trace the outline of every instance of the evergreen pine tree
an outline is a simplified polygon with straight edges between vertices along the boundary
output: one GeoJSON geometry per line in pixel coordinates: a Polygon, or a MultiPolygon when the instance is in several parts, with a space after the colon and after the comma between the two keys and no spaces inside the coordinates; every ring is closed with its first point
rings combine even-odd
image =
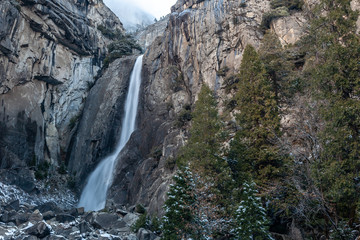
{"type": "Polygon", "coordinates": [[[359,14],[351,10],[350,1],[342,0],[322,0],[319,11],[326,11],[326,14],[321,14],[312,24],[312,33],[310,37],[314,46],[312,50],[316,64],[312,73],[315,84],[315,95],[324,103],[320,112],[325,122],[325,126],[320,137],[322,141],[322,150],[320,158],[314,166],[315,175],[318,181],[318,185],[324,194],[327,201],[335,203],[337,215],[354,220],[360,194],[359,183],[360,161],[360,66],[359,62],[360,56],[360,39],[356,32],[356,21],[359,14]]]}
{"type": "Polygon", "coordinates": [[[234,230],[235,238],[240,240],[244,239],[249,240],[268,240],[273,239],[269,232],[268,226],[268,222],[265,210],[262,206],[260,197],[256,196],[257,193],[255,183],[251,182],[245,182],[243,185],[242,195],[242,199],[235,213],[235,226],[234,230]]]}
{"type": "Polygon", "coordinates": [[[280,119],[278,114],[278,110],[275,93],[271,82],[267,76],[265,69],[256,51],[253,46],[247,45],[245,49],[239,75],[238,91],[236,95],[237,107],[240,112],[236,117],[241,128],[237,133],[232,143],[229,158],[237,161],[232,167],[238,176],[238,180],[241,182],[249,179],[251,175],[259,182],[264,182],[280,175],[280,171],[284,161],[278,155],[278,150],[274,143],[277,135],[279,135],[280,119]]]}
{"type": "Polygon", "coordinates": [[[163,218],[163,226],[162,230],[163,234],[163,239],[168,240],[185,239],[192,235],[192,225],[194,221],[194,217],[191,209],[195,202],[194,195],[194,182],[192,173],[188,167],[182,167],[177,173],[174,177],[174,184],[171,185],[168,194],[168,198],[165,203],[164,210],[165,208],[165,214],[163,218]]]}
{"type": "Polygon", "coordinates": [[[202,235],[206,234],[207,236],[222,235],[226,230],[227,221],[221,221],[228,218],[232,209],[232,192],[235,187],[229,167],[226,161],[221,155],[221,144],[223,140],[221,133],[222,128],[220,119],[218,115],[217,102],[213,91],[204,83],[198,96],[192,116],[193,116],[190,131],[190,136],[187,143],[182,149],[178,161],[179,166],[189,166],[196,179],[196,187],[194,190],[194,196],[198,196],[195,206],[192,210],[194,216],[196,216],[196,222],[194,222],[194,238],[198,239],[202,235]]]}
{"type": "Polygon", "coordinates": [[[221,140],[219,135],[221,127],[220,120],[218,116],[217,103],[214,94],[208,86],[204,83],[198,96],[198,100],[196,101],[194,110],[192,114],[193,118],[191,123],[190,136],[187,145],[182,149],[180,157],[178,158],[180,165],[185,165],[189,163],[195,164],[199,167],[203,168],[204,172],[211,170],[216,162],[218,151],[219,153],[220,144],[221,140]]]}

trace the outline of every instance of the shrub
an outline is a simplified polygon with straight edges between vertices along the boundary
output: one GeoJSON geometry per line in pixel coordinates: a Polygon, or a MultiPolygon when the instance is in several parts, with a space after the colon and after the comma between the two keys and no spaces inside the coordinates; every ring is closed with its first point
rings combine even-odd
{"type": "Polygon", "coordinates": [[[67,173],[65,164],[63,162],[58,169],[58,173],[64,175],[62,174],[66,174],[67,173]]]}
{"type": "Polygon", "coordinates": [[[75,178],[72,176],[71,175],[68,179],[68,180],[67,184],[69,189],[75,190],[76,184],[75,178]]]}
{"type": "Polygon", "coordinates": [[[290,10],[301,10],[304,4],[305,3],[301,0],[272,0],[270,3],[271,8],[274,9],[281,7],[285,7],[290,10]]]}
{"type": "Polygon", "coordinates": [[[239,76],[235,74],[233,74],[229,76],[224,80],[223,84],[223,88],[224,88],[226,93],[230,93],[232,91],[230,90],[236,89],[236,86],[239,81],[239,76]]]}
{"type": "Polygon", "coordinates": [[[119,31],[121,30],[117,29],[114,31],[112,31],[108,29],[103,25],[98,25],[97,28],[104,36],[110,39],[114,40],[114,39],[122,37],[124,35],[119,31]]]}
{"type": "Polygon", "coordinates": [[[136,43],[136,40],[132,37],[128,35],[126,36],[121,35],[121,36],[117,38],[117,40],[112,43],[108,45],[108,49],[109,53],[104,60],[104,68],[107,68],[111,62],[112,63],[115,59],[121,58],[121,57],[130,55],[133,53],[133,49],[139,50],[141,52],[142,50],[140,45],[136,43]]]}
{"type": "Polygon", "coordinates": [[[183,109],[180,112],[177,119],[176,125],[179,129],[180,128],[186,125],[187,123],[188,122],[192,120],[191,105],[185,105],[183,109]]]}
{"type": "Polygon", "coordinates": [[[289,14],[289,10],[287,7],[283,6],[278,8],[277,8],[269,12],[264,14],[262,20],[261,25],[261,29],[264,30],[269,29],[270,27],[270,23],[275,19],[282,17],[288,16],[289,14]]]}
{"type": "Polygon", "coordinates": [[[142,214],[146,213],[146,210],[143,205],[139,204],[137,204],[135,208],[135,211],[138,213],[142,214]]]}
{"type": "Polygon", "coordinates": [[[71,118],[68,126],[71,131],[76,125],[80,118],[80,115],[76,115],[71,118]]]}
{"type": "Polygon", "coordinates": [[[230,69],[226,66],[222,68],[217,71],[217,75],[220,76],[224,77],[225,75],[226,77],[226,74],[229,70],[230,69]]]}
{"type": "Polygon", "coordinates": [[[148,220],[146,212],[145,211],[131,227],[131,230],[136,233],[140,228],[147,228],[148,224],[148,220]]]}
{"type": "Polygon", "coordinates": [[[42,180],[46,178],[47,178],[48,174],[48,171],[50,167],[50,163],[49,163],[46,161],[45,161],[41,163],[36,166],[35,174],[35,178],[38,180],[42,180]]]}

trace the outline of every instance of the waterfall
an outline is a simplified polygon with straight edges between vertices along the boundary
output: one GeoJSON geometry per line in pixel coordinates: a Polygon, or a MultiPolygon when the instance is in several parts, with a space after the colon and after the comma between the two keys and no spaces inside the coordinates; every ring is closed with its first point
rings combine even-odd
{"type": "Polygon", "coordinates": [[[88,179],[88,181],[82,193],[78,206],[80,207],[84,207],[86,211],[95,211],[103,209],[105,207],[107,192],[113,180],[113,171],[117,157],[129,139],[135,128],[135,122],[137,113],[139,93],[141,82],[142,58],[144,56],[139,56],[136,61],[130,77],[130,82],[126,100],[124,112],[125,114],[122,122],[121,135],[115,150],[111,155],[103,159],[88,179]]]}

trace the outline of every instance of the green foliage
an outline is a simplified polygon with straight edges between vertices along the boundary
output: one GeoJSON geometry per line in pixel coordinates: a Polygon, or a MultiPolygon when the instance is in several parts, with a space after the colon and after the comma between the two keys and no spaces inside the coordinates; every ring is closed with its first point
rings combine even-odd
{"type": "Polygon", "coordinates": [[[304,4],[305,3],[301,0],[273,0],[270,2],[270,6],[273,10],[274,9],[281,7],[285,7],[290,10],[301,10],[304,4]]]}
{"type": "Polygon", "coordinates": [[[132,230],[132,231],[136,232],[141,228],[146,228],[147,224],[147,217],[145,212],[144,214],[140,215],[140,217],[138,219],[131,228],[132,230]]]}
{"type": "Polygon", "coordinates": [[[256,185],[252,182],[244,182],[241,197],[241,201],[235,213],[235,224],[234,231],[236,239],[241,239],[268,240],[273,239],[270,234],[268,226],[269,222],[267,218],[266,212],[262,205],[260,197],[256,196],[258,193],[256,189],[256,185]]]}
{"type": "Polygon", "coordinates": [[[119,29],[117,29],[114,31],[110,30],[103,25],[98,25],[97,28],[104,36],[112,40],[120,38],[124,37],[123,36],[123,35],[119,29]]]}
{"type": "Polygon", "coordinates": [[[260,24],[261,29],[265,31],[265,30],[270,28],[270,25],[272,21],[278,18],[287,16],[289,15],[289,11],[288,8],[283,6],[284,7],[279,7],[263,14],[261,25],[260,24]]]}
{"type": "Polygon", "coordinates": [[[298,46],[292,46],[285,49],[282,47],[279,38],[273,33],[269,31],[264,36],[259,52],[260,58],[263,63],[268,76],[269,77],[276,95],[277,101],[283,103],[287,101],[291,98],[294,94],[302,91],[304,87],[301,80],[301,71],[304,64],[304,55],[298,46]]]}
{"type": "Polygon", "coordinates": [[[216,154],[220,147],[221,139],[219,134],[221,127],[217,109],[217,103],[213,93],[208,86],[204,84],[198,96],[198,101],[196,102],[194,110],[192,114],[192,126],[190,130],[190,137],[186,146],[181,150],[181,154],[178,158],[178,163],[183,166],[190,162],[205,169],[211,169],[216,161],[216,154]]]}
{"type": "Polygon", "coordinates": [[[350,228],[346,222],[341,221],[336,227],[336,229],[332,229],[330,232],[330,234],[329,239],[332,240],[344,240],[342,239],[351,240],[356,239],[357,236],[355,232],[350,228]]]}
{"type": "Polygon", "coordinates": [[[238,81],[239,83],[239,78],[237,74],[232,74],[230,75],[226,78],[225,79],[223,85],[224,90],[225,88],[226,93],[230,93],[231,91],[235,89],[235,90],[238,88],[236,88],[238,81]]]}
{"type": "Polygon", "coordinates": [[[335,203],[337,215],[349,219],[354,219],[360,193],[356,180],[359,176],[360,162],[360,104],[359,100],[360,94],[360,40],[356,33],[356,22],[358,14],[351,10],[350,2],[343,0],[328,1],[324,0],[321,4],[319,10],[324,9],[328,11],[327,15],[319,15],[311,24],[311,34],[308,38],[315,47],[310,47],[312,55],[317,57],[311,76],[314,84],[313,88],[317,98],[323,100],[321,115],[325,121],[325,125],[320,137],[323,148],[320,157],[313,166],[313,170],[318,185],[328,202],[335,203]]]}
{"type": "Polygon", "coordinates": [[[138,213],[142,214],[146,213],[146,210],[143,205],[139,204],[138,203],[135,207],[135,211],[138,213]]]}
{"type": "Polygon", "coordinates": [[[183,109],[182,109],[178,115],[177,121],[176,124],[177,127],[180,128],[184,126],[190,121],[192,120],[191,105],[187,105],[189,104],[185,105],[183,109]]]}
{"type": "Polygon", "coordinates": [[[48,176],[48,172],[50,167],[50,163],[46,161],[42,161],[44,162],[40,163],[36,166],[35,173],[35,178],[38,180],[43,180],[47,178],[48,176]]]}
{"type": "Polygon", "coordinates": [[[163,219],[163,226],[162,230],[163,234],[163,239],[166,240],[182,239],[187,237],[191,235],[191,225],[194,221],[194,217],[191,210],[191,206],[195,203],[195,199],[193,194],[194,188],[194,182],[192,174],[189,168],[185,167],[180,169],[174,177],[174,184],[170,185],[170,189],[168,193],[168,200],[166,200],[164,208],[165,212],[163,219]]]}
{"type": "Polygon", "coordinates": [[[217,70],[217,75],[220,76],[225,77],[223,76],[227,76],[226,75],[229,70],[230,69],[226,66],[220,69],[219,70],[218,72],[217,70]]]}
{"type": "Polygon", "coordinates": [[[68,173],[67,172],[66,167],[64,163],[61,163],[60,167],[58,169],[58,173],[63,175],[64,174],[68,173]]]}
{"type": "Polygon", "coordinates": [[[147,228],[148,224],[149,225],[146,211],[142,213],[135,223],[131,226],[131,230],[136,233],[140,228],[147,228]]]}
{"type": "Polygon", "coordinates": [[[135,39],[132,36],[128,35],[124,36],[122,35],[118,37],[117,37],[115,41],[108,45],[108,49],[109,53],[104,60],[104,68],[107,68],[111,62],[112,63],[115,60],[124,56],[127,56],[133,54],[133,49],[139,50],[141,52],[142,50],[139,44],[137,44],[135,39]]]}
{"type": "Polygon", "coordinates": [[[75,190],[76,186],[76,182],[74,177],[73,176],[69,176],[67,180],[67,185],[69,189],[74,190],[75,190]]]}
{"type": "Polygon", "coordinates": [[[231,164],[235,174],[239,177],[239,181],[246,180],[251,174],[260,183],[280,176],[283,163],[283,159],[279,157],[278,150],[275,144],[276,137],[280,135],[279,126],[280,128],[280,121],[275,93],[271,82],[266,74],[266,70],[259,57],[256,51],[250,44],[246,46],[243,56],[243,61],[240,69],[239,82],[237,87],[238,91],[235,97],[237,101],[237,109],[241,110],[237,116],[237,120],[241,128],[236,134],[235,138],[231,144],[231,149],[228,157],[234,161],[231,164]]]}
{"type": "Polygon", "coordinates": [[[170,157],[166,159],[165,166],[167,169],[173,170],[175,168],[176,164],[176,158],[170,157]]]}

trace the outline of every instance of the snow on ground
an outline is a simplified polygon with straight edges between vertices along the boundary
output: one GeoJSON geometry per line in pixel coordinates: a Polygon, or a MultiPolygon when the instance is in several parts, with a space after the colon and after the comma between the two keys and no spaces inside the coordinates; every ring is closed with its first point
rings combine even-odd
{"type": "Polygon", "coordinates": [[[21,189],[15,186],[11,185],[7,185],[0,182],[0,205],[5,205],[15,200],[19,200],[20,204],[37,205],[47,202],[55,202],[60,208],[67,209],[74,207],[76,205],[77,201],[74,195],[71,191],[67,190],[58,191],[54,193],[50,193],[46,187],[42,186],[38,186],[38,189],[43,189],[40,194],[29,194],[25,192],[21,189]]]}

